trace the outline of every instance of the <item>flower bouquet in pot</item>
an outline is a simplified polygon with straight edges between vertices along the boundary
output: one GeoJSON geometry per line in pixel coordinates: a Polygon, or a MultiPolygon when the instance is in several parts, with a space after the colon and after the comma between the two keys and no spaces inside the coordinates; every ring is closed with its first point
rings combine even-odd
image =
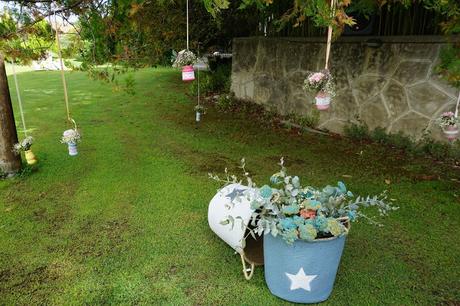
{"type": "Polygon", "coordinates": [[[324,69],[318,72],[313,72],[308,75],[304,82],[304,88],[309,91],[312,91],[316,92],[315,100],[315,104],[318,110],[326,110],[330,107],[331,100],[335,95],[335,87],[332,76],[329,70],[324,69]]]}
{"type": "Polygon", "coordinates": [[[69,129],[65,131],[64,131],[61,139],[61,143],[64,143],[68,145],[68,151],[70,156],[74,156],[78,155],[77,144],[77,143],[81,141],[81,136],[77,129],[69,129]]]}
{"type": "MultiPolygon", "coordinates": [[[[352,192],[347,189],[344,183],[340,182],[335,186],[329,186],[319,189],[309,186],[302,186],[299,177],[288,175],[282,158],[279,164],[281,168],[279,172],[274,174],[270,180],[271,184],[258,188],[242,166],[250,188],[242,192],[240,196],[249,201],[254,212],[247,230],[251,236],[264,236],[264,252],[265,274],[266,283],[273,294],[285,300],[301,303],[316,303],[326,300],[331,294],[346,238],[350,228],[350,222],[363,218],[374,224],[380,224],[359,209],[366,207],[374,207],[382,217],[397,207],[391,205],[385,192],[377,196],[355,197],[352,192]]],[[[227,176],[226,181],[211,175],[212,178],[229,183],[237,182],[236,176],[227,176]]],[[[223,220],[223,222],[232,222],[232,220],[223,220]]],[[[235,201],[242,200],[236,197],[235,201]]]]}
{"type": "Polygon", "coordinates": [[[194,107],[196,114],[196,122],[200,122],[201,118],[201,116],[205,114],[206,110],[204,106],[199,104],[194,107]]]}
{"type": "Polygon", "coordinates": [[[24,152],[27,164],[32,165],[36,164],[38,161],[31,149],[31,147],[34,141],[33,137],[29,136],[25,137],[21,142],[17,143],[13,146],[13,151],[15,154],[19,154],[22,152],[24,152]]]}
{"type": "Polygon", "coordinates": [[[193,65],[194,64],[196,63],[197,59],[194,53],[188,50],[184,49],[178,53],[173,52],[173,62],[172,66],[175,68],[182,68],[182,80],[186,82],[192,81],[195,80],[195,77],[193,65]]]}
{"type": "Polygon", "coordinates": [[[454,141],[457,137],[459,132],[458,125],[460,123],[460,119],[452,112],[444,112],[441,116],[441,117],[437,119],[437,122],[441,129],[442,129],[445,136],[449,141],[454,141]]]}

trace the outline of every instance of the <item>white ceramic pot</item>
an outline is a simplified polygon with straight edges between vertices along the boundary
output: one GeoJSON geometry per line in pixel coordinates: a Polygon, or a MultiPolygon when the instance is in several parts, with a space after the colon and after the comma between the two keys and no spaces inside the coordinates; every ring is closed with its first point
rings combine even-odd
{"type": "Polygon", "coordinates": [[[315,97],[315,104],[318,110],[326,110],[329,108],[331,100],[331,96],[328,94],[323,92],[319,92],[315,97]]]}
{"type": "Polygon", "coordinates": [[[454,141],[457,137],[459,133],[459,130],[457,126],[455,125],[453,126],[447,126],[443,131],[446,138],[450,141],[454,141]]]}

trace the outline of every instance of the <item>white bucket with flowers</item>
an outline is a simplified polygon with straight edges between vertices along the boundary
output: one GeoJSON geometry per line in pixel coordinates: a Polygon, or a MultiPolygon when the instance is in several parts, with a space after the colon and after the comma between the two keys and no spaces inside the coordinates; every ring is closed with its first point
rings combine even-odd
{"type": "Polygon", "coordinates": [[[440,115],[442,116],[436,120],[438,124],[442,130],[446,139],[452,142],[453,141],[458,137],[459,131],[458,125],[460,124],[460,119],[452,112],[444,112],[444,113],[440,115]]]}
{"type": "MultiPolygon", "coordinates": [[[[285,300],[300,303],[316,303],[326,300],[331,294],[351,221],[361,218],[377,223],[360,211],[360,207],[375,207],[382,216],[397,208],[389,204],[385,192],[378,196],[369,197],[355,197],[346,187],[344,183],[340,182],[335,186],[327,186],[322,189],[301,185],[299,177],[288,175],[282,158],[279,172],[275,174],[270,178],[271,186],[265,185],[258,189],[245,171],[245,175],[251,188],[242,188],[235,197],[232,203],[244,202],[246,206],[250,204],[251,214],[247,210],[241,219],[251,227],[245,229],[256,237],[263,235],[263,246],[266,284],[273,294],[285,300]],[[247,221],[248,214],[251,220],[247,221]]],[[[238,217],[233,213],[230,218],[224,219],[223,223],[236,225],[235,221],[238,217]]],[[[226,183],[238,181],[236,177],[227,175],[226,183]]],[[[217,176],[210,176],[221,181],[217,176]]]]}
{"type": "Polygon", "coordinates": [[[304,82],[304,88],[307,90],[316,92],[315,101],[316,108],[320,110],[327,110],[330,105],[332,97],[335,96],[335,88],[332,76],[328,69],[317,72],[309,73],[307,77],[304,82]]]}
{"type": "Polygon", "coordinates": [[[174,50],[173,52],[172,65],[174,68],[182,68],[182,80],[185,82],[189,82],[195,80],[195,76],[194,69],[193,65],[197,62],[197,59],[193,52],[184,49],[178,53],[177,54],[174,50]]]}
{"type": "Polygon", "coordinates": [[[65,131],[64,131],[61,139],[61,143],[64,143],[68,145],[68,152],[70,156],[74,156],[78,155],[77,143],[81,141],[81,136],[77,129],[69,129],[65,131]]]}

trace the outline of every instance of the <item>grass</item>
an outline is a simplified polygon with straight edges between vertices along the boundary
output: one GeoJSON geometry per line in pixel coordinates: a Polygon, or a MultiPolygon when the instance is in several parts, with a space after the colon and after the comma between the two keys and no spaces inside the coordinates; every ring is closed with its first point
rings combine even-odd
{"type": "MultiPolygon", "coordinates": [[[[401,208],[386,220],[383,229],[360,223],[354,225],[348,238],[333,293],[325,305],[455,305],[460,303],[460,246],[458,242],[460,213],[459,170],[420,157],[409,157],[376,144],[357,144],[341,138],[333,138],[265,127],[243,114],[221,114],[210,108],[197,129],[194,121],[193,100],[184,95],[188,89],[180,80],[180,73],[168,69],[140,70],[135,74],[137,95],[133,96],[113,91],[109,85],[90,80],[82,72],[67,73],[73,116],[81,128],[84,138],[76,158],[69,157],[59,138],[66,126],[61,84],[58,72],[31,72],[18,75],[26,111],[26,120],[37,141],[33,148],[40,161],[38,168],[19,178],[0,182],[0,304],[140,304],[163,305],[281,305],[288,304],[271,295],[264,282],[263,269],[259,268],[250,282],[243,279],[238,256],[207,227],[207,206],[219,185],[207,179],[207,172],[221,173],[226,166],[234,171],[241,157],[246,157],[248,169],[261,184],[277,169],[276,163],[280,156],[285,156],[289,170],[302,176],[310,185],[319,186],[342,180],[357,194],[375,194],[386,188],[401,208]]],[[[15,85],[10,81],[12,94],[15,85]]]]}

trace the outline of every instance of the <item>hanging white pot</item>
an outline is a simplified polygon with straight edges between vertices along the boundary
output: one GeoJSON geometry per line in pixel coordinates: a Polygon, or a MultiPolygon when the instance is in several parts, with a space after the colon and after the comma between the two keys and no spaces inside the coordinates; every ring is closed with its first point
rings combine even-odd
{"type": "Polygon", "coordinates": [[[317,109],[320,110],[326,110],[329,108],[331,100],[331,96],[327,93],[321,91],[317,93],[317,94],[315,97],[315,104],[317,109]]]}
{"type": "Polygon", "coordinates": [[[201,118],[201,113],[198,111],[196,111],[196,122],[200,122],[201,118]]]}
{"type": "Polygon", "coordinates": [[[244,191],[249,187],[238,184],[232,184],[223,188],[214,196],[209,205],[208,212],[208,222],[211,229],[216,234],[233,249],[240,254],[242,261],[244,274],[247,280],[251,278],[256,265],[263,265],[263,257],[262,238],[256,240],[249,236],[244,245],[243,241],[247,234],[247,227],[250,222],[251,216],[254,211],[250,206],[250,202],[245,197],[240,197],[241,202],[237,200],[232,202],[232,200],[244,191]],[[234,223],[224,224],[221,222],[230,216],[234,219],[234,223]],[[246,263],[250,264],[251,268],[246,268],[246,263]]]}
{"type": "Polygon", "coordinates": [[[457,138],[459,133],[459,129],[458,129],[457,125],[450,125],[443,129],[443,131],[445,136],[449,141],[453,141],[457,138]]]}
{"type": "Polygon", "coordinates": [[[68,147],[68,151],[70,156],[74,156],[78,155],[77,144],[72,142],[68,142],[70,143],[67,143],[68,147]]]}
{"type": "Polygon", "coordinates": [[[195,80],[195,75],[193,66],[189,65],[182,67],[182,80],[186,82],[192,81],[195,80]]]}

